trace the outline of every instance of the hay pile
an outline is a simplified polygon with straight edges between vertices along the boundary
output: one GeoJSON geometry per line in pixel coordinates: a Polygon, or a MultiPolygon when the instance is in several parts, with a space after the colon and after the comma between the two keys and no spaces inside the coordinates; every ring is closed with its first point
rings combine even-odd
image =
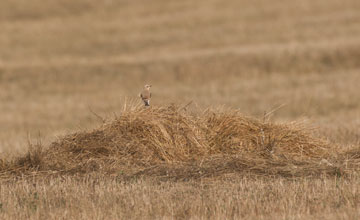
{"type": "Polygon", "coordinates": [[[25,156],[10,162],[0,162],[0,170],[4,173],[22,174],[32,172],[56,173],[65,174],[100,172],[106,174],[117,174],[127,176],[156,176],[166,178],[181,179],[218,176],[224,174],[245,174],[295,176],[327,174],[338,175],[345,172],[339,164],[339,157],[335,156],[335,148],[325,141],[312,136],[310,130],[297,123],[277,123],[267,122],[247,117],[237,111],[231,110],[215,111],[209,110],[199,113],[192,113],[181,107],[172,105],[164,107],[153,107],[149,108],[137,107],[124,111],[119,117],[104,123],[99,127],[91,131],[82,131],[68,135],[60,139],[44,150],[39,147],[35,147],[25,156]]]}

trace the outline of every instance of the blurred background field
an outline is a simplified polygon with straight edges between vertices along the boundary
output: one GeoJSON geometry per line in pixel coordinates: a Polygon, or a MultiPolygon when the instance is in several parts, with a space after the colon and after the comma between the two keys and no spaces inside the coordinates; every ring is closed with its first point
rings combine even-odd
{"type": "Polygon", "coordinates": [[[23,148],[28,133],[35,137],[40,131],[42,139],[51,140],[57,135],[81,128],[92,126],[95,120],[89,108],[101,115],[108,115],[118,111],[126,98],[135,98],[145,83],[153,84],[153,106],[174,102],[179,103],[193,101],[202,107],[224,105],[239,109],[246,114],[258,116],[279,106],[285,104],[276,114],[276,118],[282,120],[297,120],[303,117],[309,118],[331,137],[347,135],[341,141],[359,141],[359,120],[360,44],[360,3],[356,1],[285,1],[219,1],[215,0],[205,1],[111,1],[98,2],[89,0],[71,1],[65,0],[44,2],[35,0],[31,1],[20,0],[10,1],[1,1],[0,13],[1,25],[0,46],[1,150],[23,148]]]}
{"type": "MultiPolygon", "coordinates": [[[[272,120],[286,122],[305,119],[308,124],[317,128],[316,134],[344,147],[360,145],[360,2],[356,0],[297,0],[293,1],[277,0],[272,1],[258,0],[223,1],[219,0],[179,1],[155,0],[151,1],[109,0],[104,1],[82,0],[73,1],[67,0],[51,1],[1,0],[0,8],[0,154],[25,153],[28,147],[28,139],[34,140],[41,139],[45,147],[60,136],[76,131],[94,128],[100,124],[93,112],[106,118],[120,113],[126,100],[141,102],[137,96],[144,84],[152,84],[152,106],[161,106],[173,103],[185,104],[191,101],[193,105],[202,109],[209,107],[224,106],[237,109],[244,114],[261,118],[263,114],[281,106],[273,115],[272,120]]],[[[358,187],[355,181],[350,181],[351,188],[340,190],[356,190],[355,194],[345,194],[351,206],[339,206],[343,213],[352,213],[357,206],[358,187]]],[[[190,214],[178,215],[184,218],[191,217],[195,213],[205,217],[206,212],[190,209],[190,214]]],[[[313,216],[311,212],[305,212],[306,208],[294,212],[299,218],[313,216]]],[[[291,207],[279,210],[280,216],[289,216],[291,207]]],[[[265,217],[267,212],[253,213],[242,216],[265,217]]],[[[337,213],[329,217],[336,219],[349,215],[337,213]]],[[[325,205],[330,211],[336,202],[325,205]]],[[[232,217],[220,212],[219,217],[232,217]]],[[[171,198],[170,202],[177,204],[178,200],[171,198]]]]}

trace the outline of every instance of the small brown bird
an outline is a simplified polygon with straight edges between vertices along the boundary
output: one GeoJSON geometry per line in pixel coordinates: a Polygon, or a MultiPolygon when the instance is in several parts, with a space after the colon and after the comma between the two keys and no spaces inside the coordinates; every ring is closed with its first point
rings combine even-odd
{"type": "Polygon", "coordinates": [[[145,84],[144,89],[140,94],[140,98],[141,97],[145,104],[145,106],[150,106],[150,102],[151,96],[150,88],[153,86],[149,85],[146,85],[145,84]]]}

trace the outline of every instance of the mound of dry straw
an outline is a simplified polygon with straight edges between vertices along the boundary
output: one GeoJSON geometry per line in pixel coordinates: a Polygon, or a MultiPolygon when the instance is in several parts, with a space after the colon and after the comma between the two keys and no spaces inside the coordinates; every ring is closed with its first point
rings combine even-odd
{"type": "Polygon", "coordinates": [[[234,110],[207,110],[203,112],[195,112],[173,105],[168,106],[144,108],[135,106],[123,111],[120,115],[91,131],[82,131],[70,134],[58,140],[43,150],[36,146],[27,155],[10,162],[2,162],[1,168],[3,172],[19,174],[29,172],[38,172],[67,174],[97,172],[130,176],[146,175],[180,179],[217,176],[223,174],[245,174],[295,176],[326,174],[342,174],[342,169],[335,154],[335,148],[325,141],[311,136],[311,131],[298,123],[276,123],[259,120],[245,116],[234,110]]]}

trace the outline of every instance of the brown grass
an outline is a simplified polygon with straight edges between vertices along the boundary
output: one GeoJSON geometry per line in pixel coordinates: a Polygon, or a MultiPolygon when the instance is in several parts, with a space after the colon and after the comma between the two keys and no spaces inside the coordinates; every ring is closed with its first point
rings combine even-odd
{"type": "Polygon", "coordinates": [[[168,182],[138,179],[131,182],[123,182],[115,178],[106,178],[96,175],[89,175],[85,177],[42,178],[32,179],[21,179],[16,181],[2,182],[0,189],[1,196],[0,200],[1,208],[0,217],[4,219],[91,219],[178,219],[238,219],[242,218],[253,219],[353,219],[359,218],[359,177],[353,177],[349,179],[336,178],[324,179],[319,178],[315,179],[302,178],[297,180],[292,180],[281,178],[258,178],[230,176],[205,182],[192,181],[184,182],[168,182]]]}
{"type": "Polygon", "coordinates": [[[359,148],[352,148],[343,153],[336,145],[311,135],[311,131],[299,123],[277,123],[269,122],[266,117],[262,121],[244,116],[240,112],[232,110],[210,110],[194,112],[187,110],[188,106],[180,107],[175,105],[145,108],[141,106],[129,106],[114,119],[106,122],[98,128],[91,131],[83,131],[65,136],[44,149],[39,146],[34,146],[25,156],[17,158],[9,162],[3,160],[1,172],[4,177],[11,174],[18,175],[59,174],[63,175],[95,172],[122,176],[128,178],[134,176],[156,176],[173,179],[186,179],[221,176],[225,174],[250,174],[272,176],[301,177],[319,175],[345,175],[353,173],[354,168],[358,169],[359,157],[359,148]]]}
{"type": "Polygon", "coordinates": [[[292,1],[240,0],[187,0],[179,1],[157,0],[120,1],[66,0],[51,1],[1,0],[0,8],[0,219],[250,219],[359,219],[359,196],[360,124],[359,120],[360,98],[359,88],[360,74],[360,5],[358,0],[296,0],[292,1]],[[146,82],[153,85],[152,108],[145,110],[133,102],[124,109],[124,103],[134,99],[146,82]],[[189,103],[193,103],[185,108],[168,103],[189,103]],[[270,118],[263,114],[277,108],[270,118]],[[227,108],[215,109],[219,105],[227,108]]]}

